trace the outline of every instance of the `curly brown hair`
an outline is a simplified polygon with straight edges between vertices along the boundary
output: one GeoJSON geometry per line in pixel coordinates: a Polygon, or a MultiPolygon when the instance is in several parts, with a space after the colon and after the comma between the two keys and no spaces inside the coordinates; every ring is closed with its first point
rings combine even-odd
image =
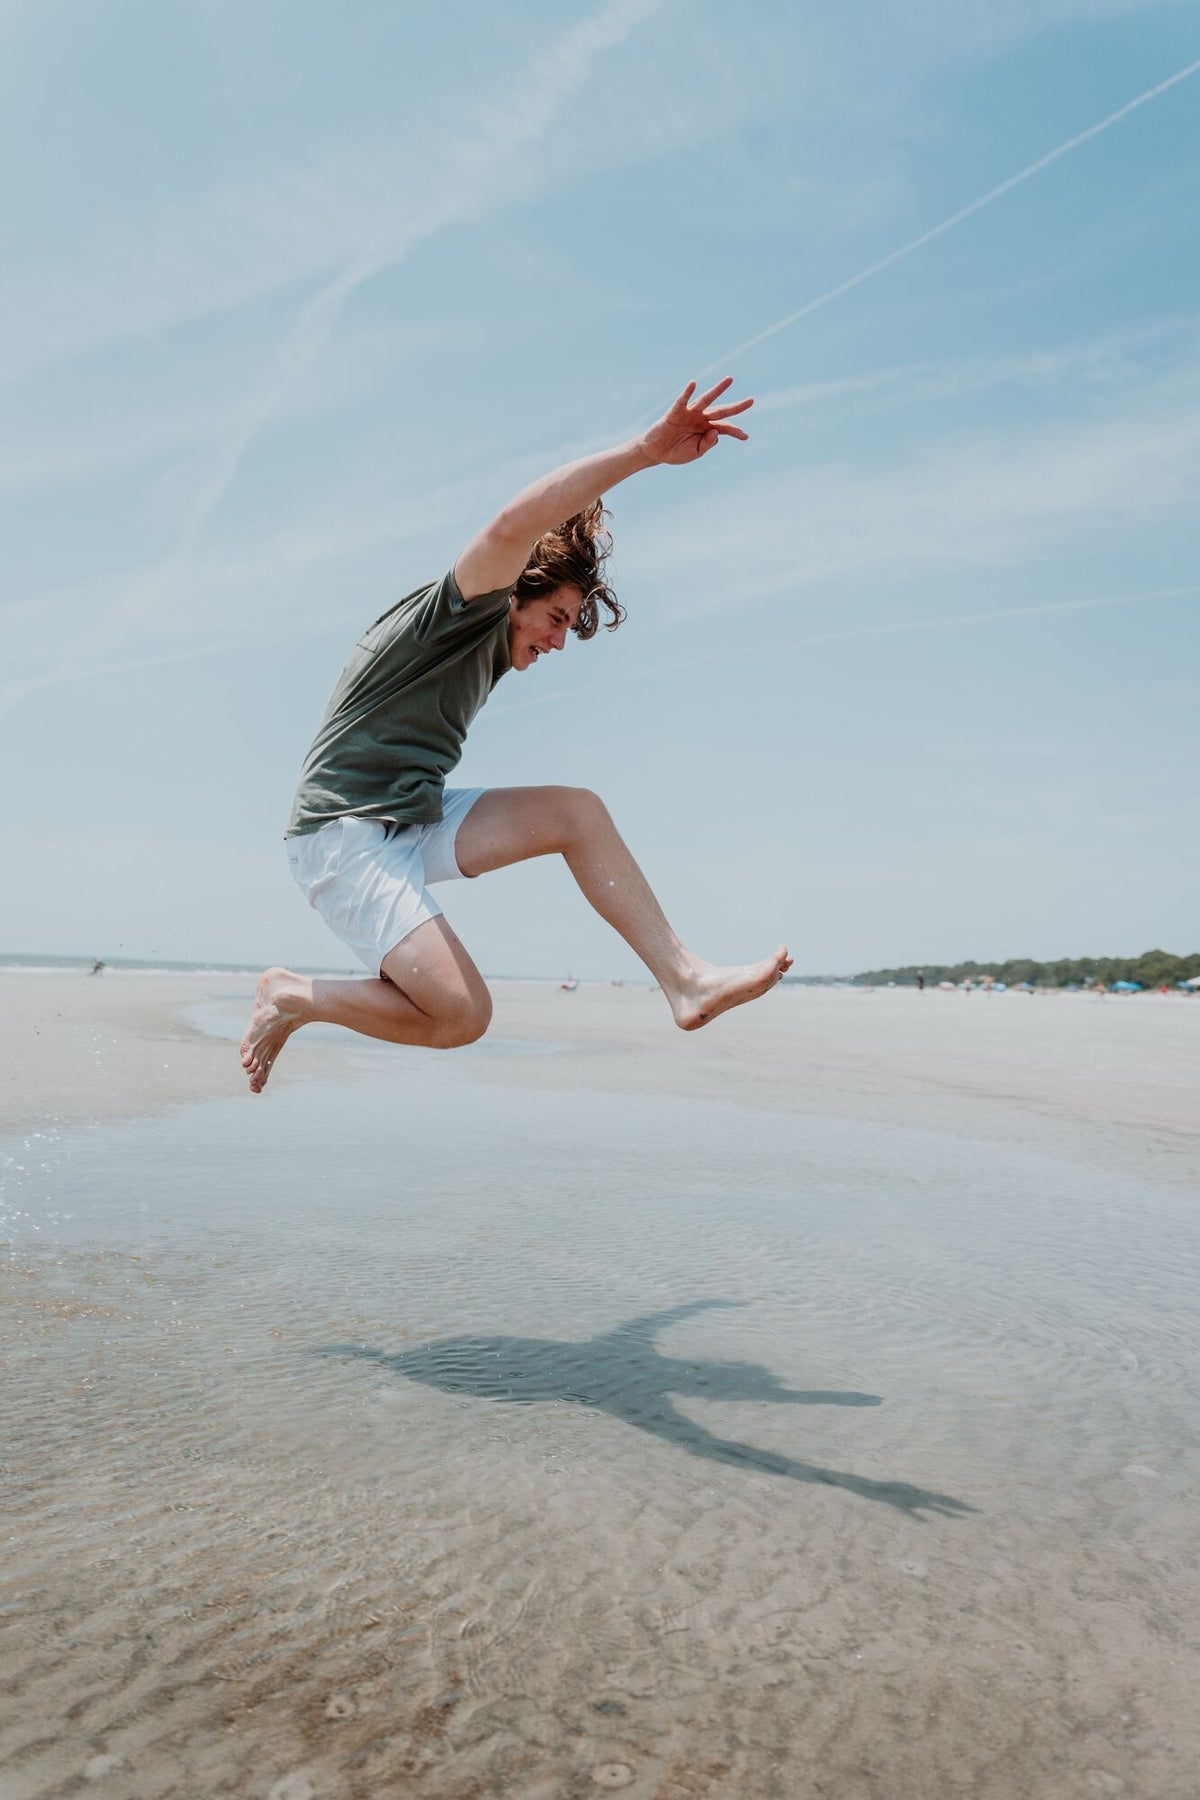
{"type": "Polygon", "coordinates": [[[625,611],[603,579],[604,565],[612,549],[612,538],[605,522],[610,516],[599,499],[535,541],[528,563],[513,589],[513,601],[518,607],[546,597],[562,585],[574,586],[584,596],[573,631],[583,641],[595,635],[601,622],[601,606],[609,613],[605,628],[615,630],[625,616],[625,611]]]}

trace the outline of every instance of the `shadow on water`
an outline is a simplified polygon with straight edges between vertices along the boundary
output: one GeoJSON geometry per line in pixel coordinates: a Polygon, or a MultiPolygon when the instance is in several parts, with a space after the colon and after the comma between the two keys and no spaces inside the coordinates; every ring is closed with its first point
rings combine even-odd
{"type": "Polygon", "coordinates": [[[391,1354],[363,1345],[326,1345],[315,1354],[369,1361],[415,1382],[453,1393],[504,1403],[570,1402],[600,1410],[697,1456],[805,1482],[836,1486],[916,1516],[926,1512],[955,1517],[975,1510],[952,1497],[899,1482],[877,1481],[802,1461],[718,1436],[676,1410],[671,1395],[708,1400],[864,1407],[883,1404],[879,1396],[849,1391],[787,1389],[771,1371],[757,1364],[672,1358],[659,1352],[654,1341],[661,1329],[701,1312],[745,1303],[704,1299],[628,1320],[607,1333],[582,1342],[503,1336],[466,1336],[440,1340],[391,1354]]]}

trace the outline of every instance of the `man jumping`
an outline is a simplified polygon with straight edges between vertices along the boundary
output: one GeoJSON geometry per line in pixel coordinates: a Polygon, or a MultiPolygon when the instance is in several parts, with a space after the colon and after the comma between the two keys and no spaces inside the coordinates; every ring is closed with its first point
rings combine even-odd
{"type": "Polygon", "coordinates": [[[471,542],[445,577],[398,600],[359,640],[343,670],[304,765],[286,836],[292,874],[313,907],[370,971],[370,979],[317,980],[274,967],[262,975],[240,1056],[253,1092],[261,1092],[286,1038],[307,1022],[333,1023],[386,1041],[439,1048],[469,1044],[486,1032],[493,1009],[487,986],[427,888],[554,852],[562,855],[587,900],[625,939],[659,982],[678,1026],[689,1031],[773,988],[791,964],[785,947],[757,963],[725,968],[701,961],[681,944],[599,798],[587,790],[559,787],[446,790],[445,777],[458,762],[469,725],[503,674],[527,669],[573,634],[584,640],[596,635],[603,607],[614,630],[625,614],[602,577],[610,546],[600,495],[646,467],[694,463],[724,436],[744,440],[747,432],[729,422],[753,403],[716,404],[732,383],[727,378],[696,399],[693,382],[653,427],[624,445],[561,467],[522,491],[471,542]]]}

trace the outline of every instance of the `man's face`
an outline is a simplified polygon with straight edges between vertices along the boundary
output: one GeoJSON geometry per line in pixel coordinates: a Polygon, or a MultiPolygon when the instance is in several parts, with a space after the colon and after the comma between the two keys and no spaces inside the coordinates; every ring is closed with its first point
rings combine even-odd
{"type": "Polygon", "coordinates": [[[563,585],[549,595],[522,606],[512,605],[508,622],[508,639],[512,669],[526,670],[551,651],[563,649],[567,634],[576,623],[582,602],[582,596],[577,588],[563,585]]]}

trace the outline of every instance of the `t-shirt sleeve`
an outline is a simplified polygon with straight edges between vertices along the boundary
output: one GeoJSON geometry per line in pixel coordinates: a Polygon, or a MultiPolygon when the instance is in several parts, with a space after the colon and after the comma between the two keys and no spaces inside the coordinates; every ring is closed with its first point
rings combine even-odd
{"type": "Polygon", "coordinates": [[[474,618],[500,614],[507,611],[512,591],[511,586],[466,600],[460,591],[453,567],[438,585],[445,592],[447,605],[453,615],[467,613],[474,618]]]}
{"type": "Polygon", "coordinates": [[[405,597],[380,617],[358,641],[363,649],[378,650],[405,633],[414,644],[427,647],[455,637],[460,632],[471,631],[497,623],[508,611],[511,593],[508,588],[468,600],[463,598],[452,568],[441,579],[405,597]]]}

